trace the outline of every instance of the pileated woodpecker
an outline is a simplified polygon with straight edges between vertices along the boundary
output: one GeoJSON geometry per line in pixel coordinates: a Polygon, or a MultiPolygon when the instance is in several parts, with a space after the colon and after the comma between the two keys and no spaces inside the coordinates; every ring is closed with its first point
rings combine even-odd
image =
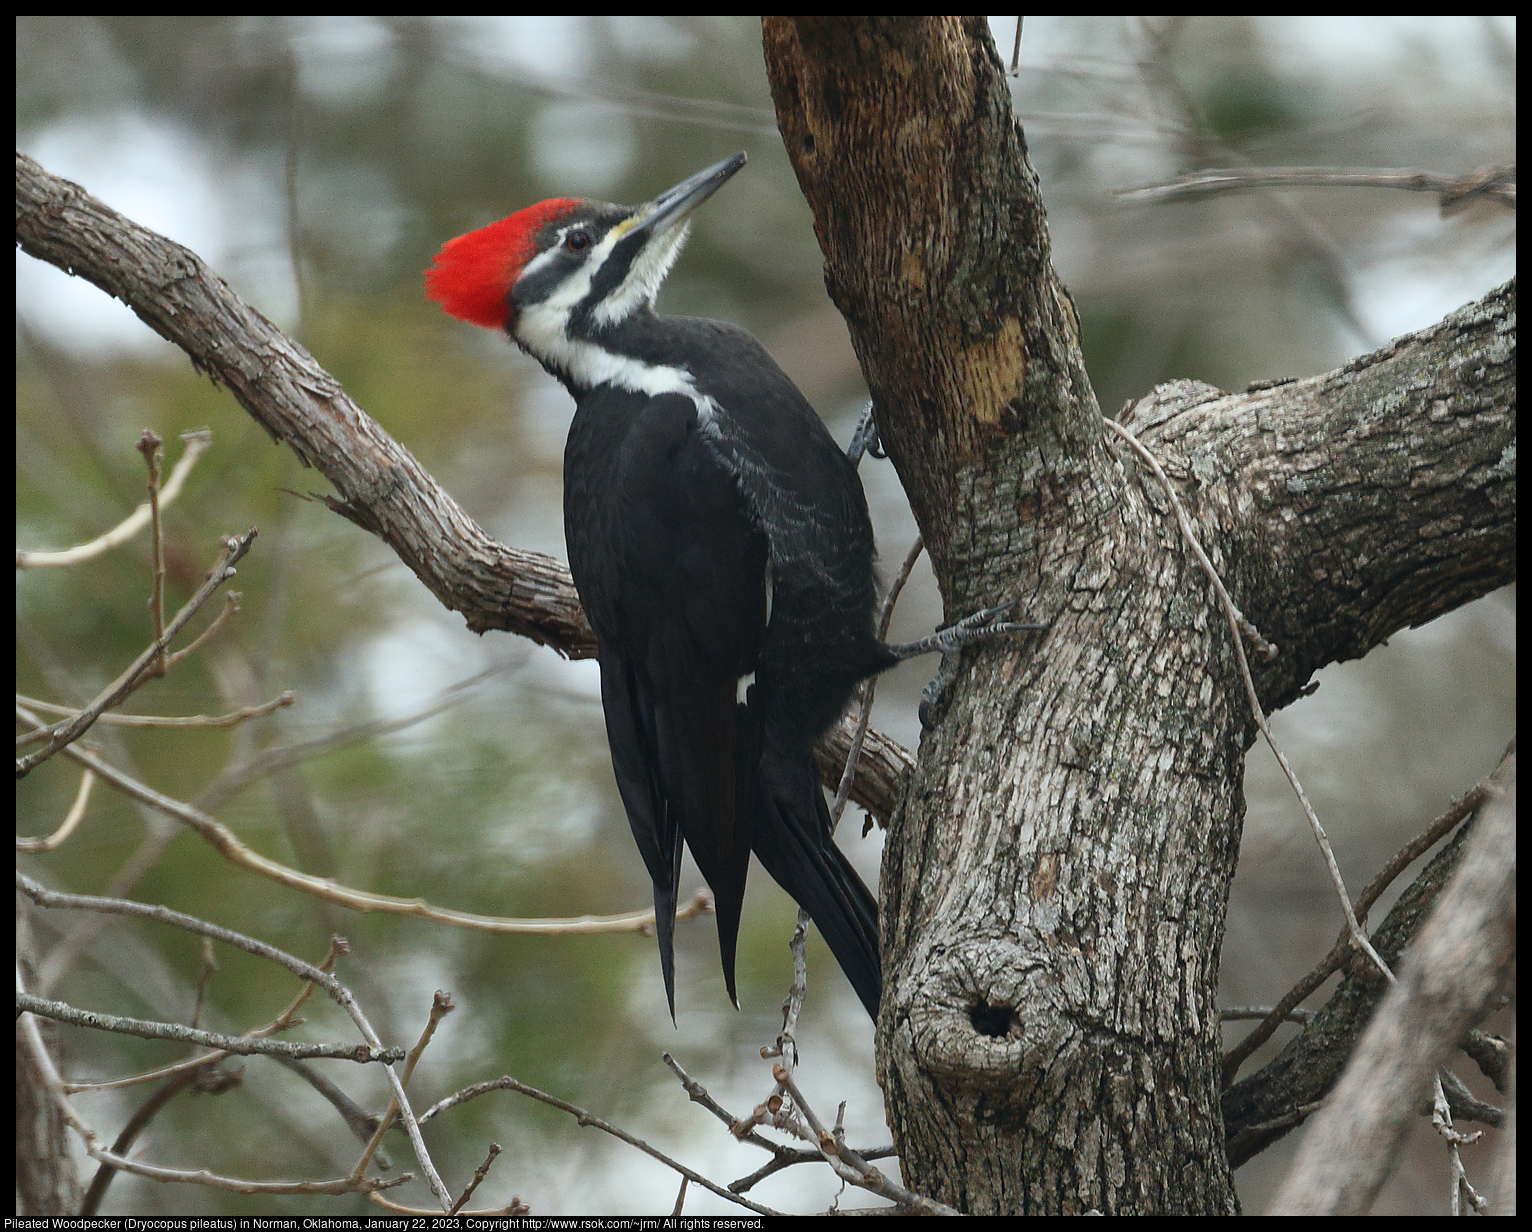
{"type": "Polygon", "coordinates": [[[867,1011],[876,1018],[881,986],[876,901],[831,839],[830,819],[810,750],[844,708],[858,682],[917,652],[952,649],[969,636],[889,647],[875,636],[874,540],[860,479],[802,394],[755,338],[731,323],[656,315],[653,300],[687,237],[691,213],[746,163],[738,152],[636,208],[566,197],[545,201],[444,244],[426,276],[427,293],[455,318],[503,331],[565,385],[577,404],[564,457],[564,515],[570,570],[599,645],[602,699],[614,773],[634,836],[652,879],[662,971],[674,1018],[673,934],[683,839],[714,894],[725,985],[736,1007],[735,954],[750,853],[813,918],[867,1011]]]}

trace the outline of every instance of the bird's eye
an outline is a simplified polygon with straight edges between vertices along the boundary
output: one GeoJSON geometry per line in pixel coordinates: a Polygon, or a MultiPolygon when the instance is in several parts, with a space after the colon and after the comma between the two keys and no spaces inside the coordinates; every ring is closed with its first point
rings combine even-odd
{"type": "Polygon", "coordinates": [[[574,252],[581,252],[587,249],[591,242],[590,236],[582,231],[574,231],[566,236],[564,242],[567,249],[574,252]]]}

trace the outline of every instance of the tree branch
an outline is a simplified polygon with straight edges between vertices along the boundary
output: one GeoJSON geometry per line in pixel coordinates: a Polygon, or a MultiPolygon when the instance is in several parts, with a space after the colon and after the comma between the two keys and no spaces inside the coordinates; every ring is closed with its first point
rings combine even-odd
{"type": "MultiPolygon", "coordinates": [[[[151,329],[187,353],[194,367],[228,389],[267,432],[328,479],[339,495],[319,497],[332,509],[387,544],[446,608],[463,615],[470,631],[500,630],[529,638],[572,659],[595,658],[596,644],[566,566],[551,556],[505,546],[489,536],[406,450],[357,404],[307,350],[250,307],[198,255],[131,220],[17,152],[17,241],[26,253],[88,280],[129,306],[151,329]]],[[[870,732],[851,797],[886,823],[911,756],[894,742],[870,732]]],[[[837,727],[816,756],[825,783],[834,789],[849,752],[851,734],[837,727]]]]}
{"type": "Polygon", "coordinates": [[[1401,1136],[1416,1116],[1415,1104],[1424,1086],[1500,984],[1515,946],[1515,756],[1508,761],[1492,803],[1483,810],[1459,869],[1401,969],[1399,985],[1389,991],[1329,1100],[1309,1129],[1290,1172],[1269,1214],[1364,1214],[1390,1171],[1401,1136]]]}

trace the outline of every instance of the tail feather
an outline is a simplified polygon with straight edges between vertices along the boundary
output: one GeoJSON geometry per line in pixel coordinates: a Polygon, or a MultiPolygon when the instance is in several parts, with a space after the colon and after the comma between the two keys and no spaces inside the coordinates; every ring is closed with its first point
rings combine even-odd
{"type": "Polygon", "coordinates": [[[876,901],[830,837],[830,818],[811,758],[807,754],[768,756],[762,760],[760,811],[754,837],[754,851],[770,875],[809,913],[870,1016],[876,1019],[881,993],[881,978],[876,901]]]}
{"type": "Polygon", "coordinates": [[[604,649],[601,676],[603,705],[615,776],[633,834],[652,881],[657,937],[667,1000],[673,1022],[675,1018],[674,932],[681,864],[682,831],[674,811],[668,805],[654,770],[659,742],[653,706],[633,664],[625,656],[604,649]]]}

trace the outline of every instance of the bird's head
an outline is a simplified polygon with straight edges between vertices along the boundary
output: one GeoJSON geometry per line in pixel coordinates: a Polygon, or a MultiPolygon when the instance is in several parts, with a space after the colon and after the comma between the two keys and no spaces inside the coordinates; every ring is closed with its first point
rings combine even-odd
{"type": "Polygon", "coordinates": [[[425,274],[426,293],[452,317],[490,328],[501,329],[541,360],[565,367],[569,348],[625,320],[638,308],[649,308],[688,235],[691,214],[747,162],[741,151],[707,168],[646,203],[633,207],[573,198],[549,199],[445,243],[425,274]]]}

